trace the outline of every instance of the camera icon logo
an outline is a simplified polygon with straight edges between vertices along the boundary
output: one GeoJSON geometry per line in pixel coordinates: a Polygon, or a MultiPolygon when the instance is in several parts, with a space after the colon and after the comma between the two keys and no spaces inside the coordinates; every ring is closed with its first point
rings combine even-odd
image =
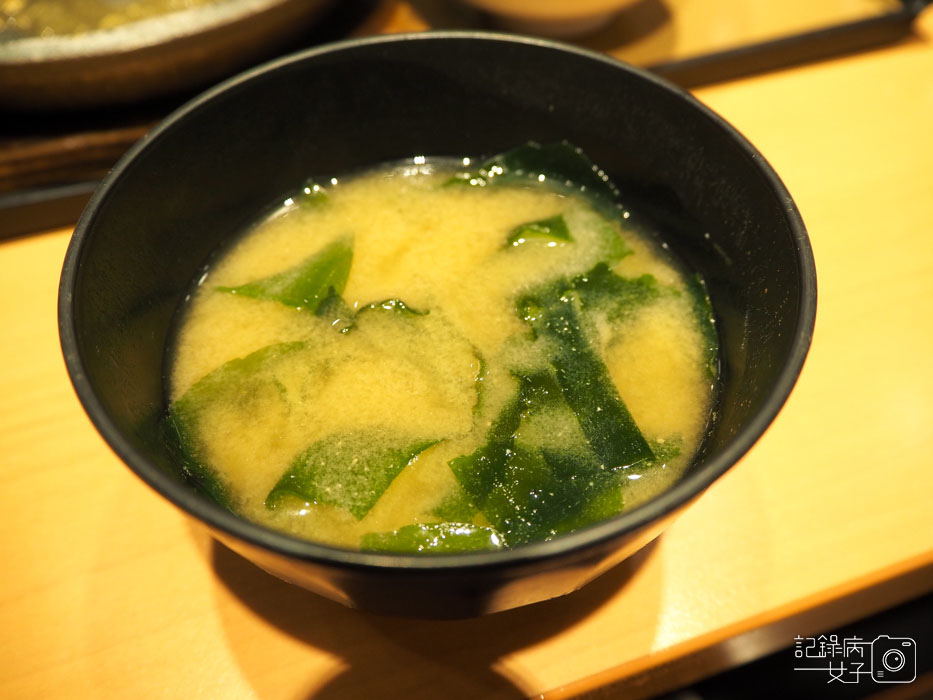
{"type": "Polygon", "coordinates": [[[916,679],[916,641],[910,638],[893,638],[887,635],[880,635],[871,642],[871,673],[873,681],[881,683],[909,683],[916,679]]]}

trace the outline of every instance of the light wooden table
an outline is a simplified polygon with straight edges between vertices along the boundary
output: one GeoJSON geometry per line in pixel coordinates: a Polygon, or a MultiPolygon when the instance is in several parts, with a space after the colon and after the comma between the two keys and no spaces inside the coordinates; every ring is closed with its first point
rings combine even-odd
{"type": "Polygon", "coordinates": [[[605,697],[640,697],[690,681],[907,599],[933,588],[933,80],[933,16],[926,14],[915,39],[881,50],[698,90],[697,95],[738,127],[769,159],[794,195],[812,236],[820,288],[817,328],[810,356],[795,391],[773,426],[747,456],[647,550],[576,594],[529,608],[462,622],[430,622],[389,619],[351,611],[270,577],[211,540],[135,478],[98,438],[72,392],[59,351],[55,316],[58,275],[70,230],[0,242],[0,698],[460,698],[567,697],[586,692],[605,697]]]}

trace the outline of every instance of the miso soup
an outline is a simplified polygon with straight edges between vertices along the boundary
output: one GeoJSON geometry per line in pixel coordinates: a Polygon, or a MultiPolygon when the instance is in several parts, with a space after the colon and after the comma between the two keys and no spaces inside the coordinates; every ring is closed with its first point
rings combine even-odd
{"type": "Polygon", "coordinates": [[[576,150],[565,144],[540,147],[530,143],[469,170],[470,162],[415,161],[354,176],[306,184],[224,250],[204,271],[183,311],[170,363],[168,420],[186,471],[208,494],[244,518],[311,540],[343,547],[386,551],[443,552],[512,547],[557,536],[635,507],[673,485],[691,460],[708,424],[716,376],[716,336],[705,288],[646,231],[636,231],[608,181],[576,150]]]}

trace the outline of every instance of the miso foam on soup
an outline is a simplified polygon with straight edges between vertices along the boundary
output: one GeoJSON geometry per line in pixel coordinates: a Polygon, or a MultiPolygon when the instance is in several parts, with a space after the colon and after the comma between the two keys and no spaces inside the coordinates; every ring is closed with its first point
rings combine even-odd
{"type": "Polygon", "coordinates": [[[608,183],[578,151],[564,144],[540,147],[529,143],[462,174],[430,163],[371,172],[323,188],[311,182],[241,237],[210,266],[184,310],[171,362],[169,422],[186,471],[210,495],[243,517],[321,543],[372,550],[437,553],[513,546],[554,537],[632,508],[668,488],[690,463],[708,423],[716,366],[716,337],[703,283],[682,271],[654,241],[630,229],[608,183]]]}

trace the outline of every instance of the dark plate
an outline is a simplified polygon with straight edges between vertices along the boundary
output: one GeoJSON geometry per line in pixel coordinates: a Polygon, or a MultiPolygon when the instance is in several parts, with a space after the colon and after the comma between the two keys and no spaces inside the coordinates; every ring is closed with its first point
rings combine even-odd
{"type": "Polygon", "coordinates": [[[82,107],[133,102],[198,87],[272,56],[275,48],[300,35],[330,0],[225,0],[122,25],[111,29],[72,35],[20,38],[0,42],[0,108],[27,110],[82,107]]]}

